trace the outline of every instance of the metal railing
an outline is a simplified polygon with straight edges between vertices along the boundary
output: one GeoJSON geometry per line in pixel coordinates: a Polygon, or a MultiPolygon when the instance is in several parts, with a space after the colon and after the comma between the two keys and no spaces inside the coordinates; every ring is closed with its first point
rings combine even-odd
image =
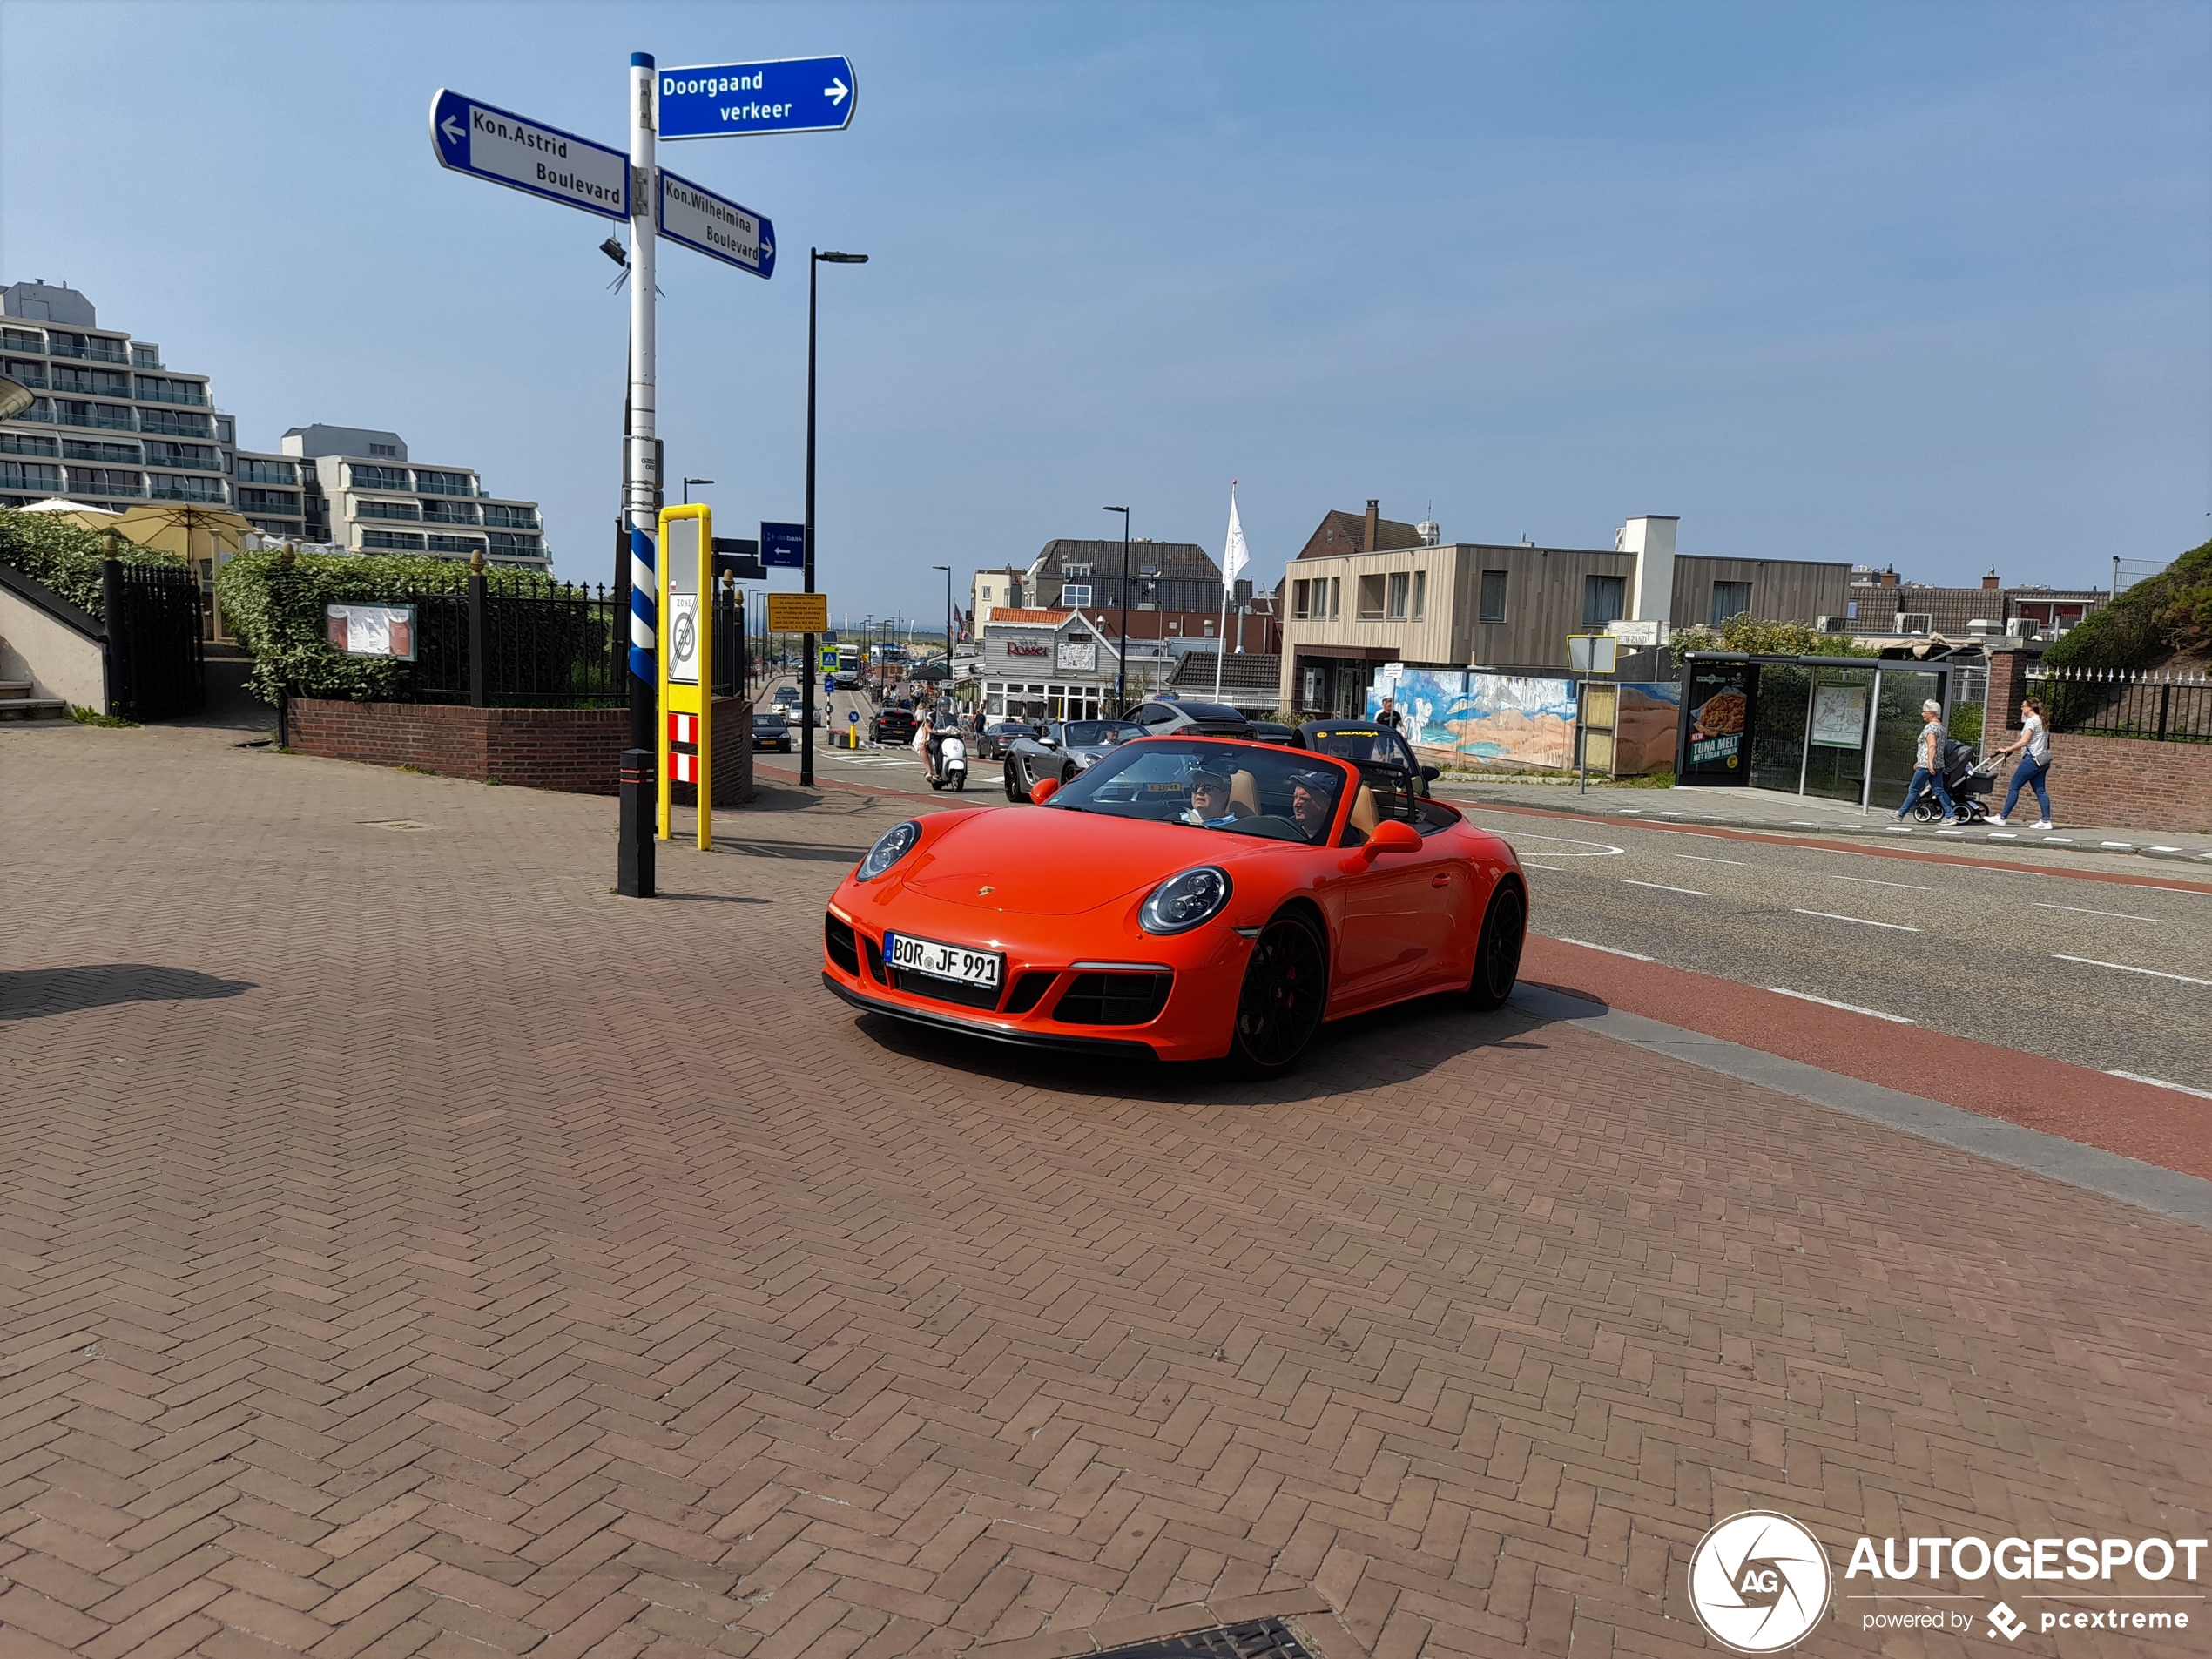
{"type": "Polygon", "coordinates": [[[133,395],[139,400],[176,405],[205,408],[212,407],[212,401],[205,394],[195,389],[179,389],[175,388],[149,389],[141,385],[133,395]]]}
{"type": "Polygon", "coordinates": [[[146,432],[212,442],[214,435],[212,421],[207,418],[169,414],[160,410],[146,410],[140,413],[139,429],[146,432]]]}
{"type": "Polygon", "coordinates": [[[219,481],[212,481],[212,489],[203,488],[203,481],[197,478],[170,478],[156,476],[152,481],[148,493],[152,498],[185,501],[219,506],[226,500],[219,481]]]}
{"type": "Polygon", "coordinates": [[[2027,677],[2030,691],[2043,700],[2052,731],[2168,742],[2212,743],[2212,676],[2159,671],[2074,669],[2031,668],[2027,677]]]}
{"type": "Polygon", "coordinates": [[[220,472],[221,467],[219,459],[160,454],[148,454],[145,464],[156,467],[200,471],[220,472]]]}
{"type": "Polygon", "coordinates": [[[128,353],[107,342],[96,341],[86,346],[81,346],[49,335],[47,354],[51,356],[123,364],[129,364],[128,353]]]}

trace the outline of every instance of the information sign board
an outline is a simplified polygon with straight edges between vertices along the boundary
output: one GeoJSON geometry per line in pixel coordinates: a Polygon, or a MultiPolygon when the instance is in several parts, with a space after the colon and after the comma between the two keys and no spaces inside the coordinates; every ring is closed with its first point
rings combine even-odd
{"type": "Polygon", "coordinates": [[[612,219],[631,219],[631,172],[628,153],[441,88],[434,98],[430,114],[434,153],[442,166],[612,219]]]}
{"type": "Polygon", "coordinates": [[[771,632],[806,634],[825,632],[828,626],[827,596],[819,593],[812,594],[770,593],[767,597],[767,627],[771,632]]]}
{"type": "Polygon", "coordinates": [[[804,569],[805,560],[805,526],[800,523],[763,522],[760,525],[759,543],[765,565],[769,568],[804,569]]]}
{"type": "Polygon", "coordinates": [[[657,73],[659,137],[668,140],[839,129],[850,125],[856,103],[857,78],[848,58],[834,56],[663,69],[657,73]]]}
{"type": "Polygon", "coordinates": [[[775,254],[772,226],[766,218],[663,168],[659,172],[658,220],[659,235],[765,279],[772,275],[775,254]]]}

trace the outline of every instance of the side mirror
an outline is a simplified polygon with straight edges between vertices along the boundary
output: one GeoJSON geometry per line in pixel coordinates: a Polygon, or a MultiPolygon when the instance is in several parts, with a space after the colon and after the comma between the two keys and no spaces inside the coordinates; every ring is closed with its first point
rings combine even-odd
{"type": "Polygon", "coordinates": [[[1060,782],[1059,779],[1048,777],[1041,779],[1032,786],[1029,795],[1032,803],[1038,806],[1043,806],[1059,791],[1060,782]]]}
{"type": "Polygon", "coordinates": [[[1420,836],[1412,826],[1399,820],[1391,819],[1379,824],[1360,849],[1363,858],[1370,864],[1385,853],[1418,852],[1422,845],[1420,836]]]}
{"type": "Polygon", "coordinates": [[[1440,768],[1430,765],[1424,765],[1420,768],[1420,775],[1424,784],[1433,784],[1440,775],[1440,768]]]}

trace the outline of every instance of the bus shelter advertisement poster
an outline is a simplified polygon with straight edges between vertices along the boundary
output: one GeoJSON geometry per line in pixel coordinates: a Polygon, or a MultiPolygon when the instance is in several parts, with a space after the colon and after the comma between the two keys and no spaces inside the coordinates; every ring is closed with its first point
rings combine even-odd
{"type": "Polygon", "coordinates": [[[1747,664],[1696,664],[1689,674],[1688,690],[1689,717],[1683,773],[1687,777],[1740,783],[1747,781],[1746,745],[1756,683],[1756,668],[1747,664]]]}

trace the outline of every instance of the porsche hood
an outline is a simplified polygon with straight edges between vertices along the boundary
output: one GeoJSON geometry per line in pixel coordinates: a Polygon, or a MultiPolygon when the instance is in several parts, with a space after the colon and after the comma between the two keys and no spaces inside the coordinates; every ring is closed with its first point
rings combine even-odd
{"type": "Polygon", "coordinates": [[[1040,811],[988,810],[962,814],[930,834],[925,819],[925,844],[901,861],[902,886],[932,900],[983,909],[1043,915],[1074,915],[1145,893],[1170,875],[1206,862],[1228,866],[1265,844],[1187,827],[1048,809],[1040,811]]]}

